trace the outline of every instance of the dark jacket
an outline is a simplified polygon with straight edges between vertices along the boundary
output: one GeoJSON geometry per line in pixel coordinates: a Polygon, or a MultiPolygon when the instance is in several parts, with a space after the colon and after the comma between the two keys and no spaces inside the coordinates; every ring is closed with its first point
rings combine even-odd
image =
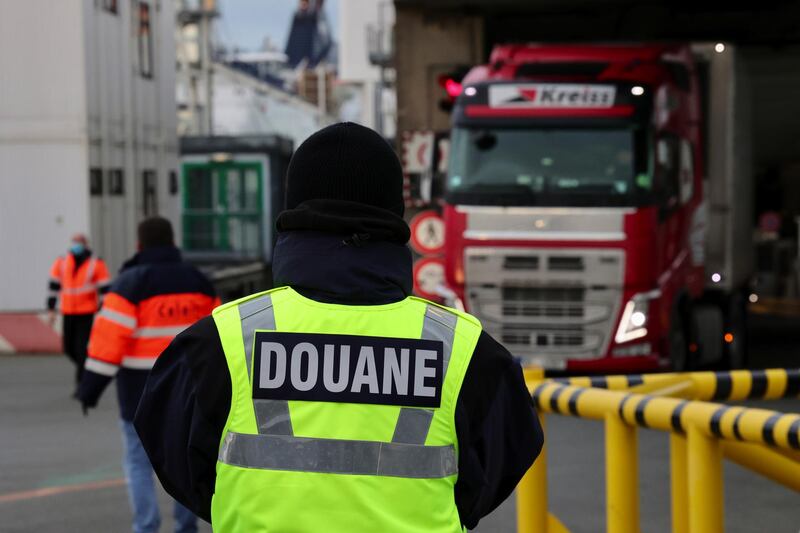
{"type": "Polygon", "coordinates": [[[134,338],[136,332],[156,327],[179,330],[208,315],[219,302],[210,281],[193,266],[183,262],[179,249],[171,246],[150,248],[142,251],[126,262],[105,298],[100,312],[95,319],[88,348],[89,355],[77,395],[79,400],[88,407],[95,406],[110,381],[116,376],[118,397],[121,419],[132,421],[151,366],[160,353],[174,337],[174,333],[162,337],[134,338]]]}
{"type": "MultiPolygon", "coordinates": [[[[167,491],[202,518],[209,520],[215,481],[215,466],[222,433],[230,408],[231,388],[229,372],[214,320],[207,317],[178,336],[158,360],[150,376],[135,419],[136,428],[158,476],[167,491]]],[[[456,408],[456,427],[459,445],[459,474],[455,489],[455,499],[463,524],[470,529],[508,497],[541,450],[543,435],[519,366],[505,349],[487,334],[481,333],[462,386],[456,408]]],[[[289,231],[281,235],[276,246],[273,268],[276,286],[288,285],[308,298],[327,303],[371,305],[403,300],[411,293],[411,257],[407,246],[386,241],[354,243],[333,235],[306,231],[289,231]]]]}

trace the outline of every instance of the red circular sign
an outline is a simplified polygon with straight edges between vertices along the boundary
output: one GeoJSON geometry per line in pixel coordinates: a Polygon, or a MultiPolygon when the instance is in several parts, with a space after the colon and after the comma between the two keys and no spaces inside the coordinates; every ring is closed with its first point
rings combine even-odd
{"type": "Polygon", "coordinates": [[[441,298],[436,291],[437,287],[445,283],[445,269],[444,260],[440,258],[421,258],[414,263],[413,269],[414,291],[418,296],[428,299],[436,299],[441,298]]]}
{"type": "Polygon", "coordinates": [[[443,250],[445,238],[445,226],[444,221],[435,210],[427,210],[419,213],[411,219],[410,228],[411,236],[410,243],[413,249],[418,253],[422,255],[434,254],[439,253],[443,250]]]}

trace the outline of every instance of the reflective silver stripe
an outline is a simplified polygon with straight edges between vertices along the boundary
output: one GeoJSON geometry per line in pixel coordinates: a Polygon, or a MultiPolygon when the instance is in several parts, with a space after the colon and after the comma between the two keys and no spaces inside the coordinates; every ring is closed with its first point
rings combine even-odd
{"type": "Polygon", "coordinates": [[[250,468],[336,474],[369,475],[415,478],[440,478],[458,474],[457,461],[454,446],[421,446],[408,444],[350,440],[318,439],[271,435],[254,435],[229,432],[225,437],[219,456],[219,461],[229,465],[250,468]]]}
{"type": "Polygon", "coordinates": [[[444,372],[446,376],[451,356],[454,338],[454,334],[458,318],[455,314],[433,305],[427,305],[422,332],[422,339],[431,340],[437,340],[442,342],[444,346],[444,372]]]}
{"type": "MultiPolygon", "coordinates": [[[[254,343],[254,337],[256,330],[275,330],[276,328],[271,296],[267,294],[252,300],[242,303],[238,307],[240,317],[248,376],[251,372],[254,343]]],[[[260,434],[271,435],[293,435],[293,430],[287,401],[273,400],[254,400],[253,402],[258,430],[260,434]]]]}
{"type": "Polygon", "coordinates": [[[124,356],[122,360],[122,366],[127,368],[138,369],[144,369],[149,370],[154,366],[156,359],[155,357],[142,357],[124,356]]]}
{"type": "Polygon", "coordinates": [[[136,319],[134,318],[114,310],[103,307],[97,316],[104,318],[121,326],[133,329],[136,327],[136,319]]]}
{"type": "Polygon", "coordinates": [[[293,435],[293,429],[290,416],[288,401],[284,400],[263,400],[255,399],[253,400],[259,434],[267,435],[293,435]]]}
{"type": "Polygon", "coordinates": [[[97,289],[95,285],[91,284],[87,285],[83,285],[79,287],[69,288],[61,288],[61,292],[65,294],[73,295],[77,295],[95,292],[97,289]]]}
{"type": "Polygon", "coordinates": [[[93,283],[92,279],[96,268],[97,258],[91,258],[88,263],[87,268],[84,285],[88,285],[93,283]]]}
{"type": "Polygon", "coordinates": [[[248,376],[250,376],[252,361],[252,356],[254,340],[254,335],[256,330],[275,330],[276,328],[271,296],[267,294],[252,300],[243,303],[238,306],[241,324],[244,347],[248,376]]]}
{"type": "Polygon", "coordinates": [[[132,337],[137,338],[151,338],[174,337],[189,327],[192,324],[185,324],[185,325],[161,327],[146,327],[138,328],[133,332],[132,337]]]}
{"type": "Polygon", "coordinates": [[[116,365],[108,363],[90,357],[86,359],[84,367],[86,369],[101,375],[110,376],[114,376],[117,374],[119,367],[116,365]]]}
{"type": "MultiPolygon", "coordinates": [[[[421,338],[427,340],[437,340],[443,342],[444,361],[443,365],[445,376],[449,365],[454,338],[454,332],[458,319],[456,315],[433,305],[428,305],[426,309],[421,338]]],[[[393,437],[392,442],[399,443],[416,444],[421,445],[425,443],[433,417],[433,411],[425,409],[404,407],[400,411],[393,437]]]]}
{"type": "MultiPolygon", "coordinates": [[[[97,260],[96,258],[91,258],[88,263],[85,279],[82,286],[66,288],[62,287],[61,291],[63,294],[74,295],[86,294],[97,290],[97,285],[92,280],[93,275],[96,268],[97,260]]],[[[64,273],[66,258],[61,264],[61,277],[64,278],[64,273]]],[[[73,275],[77,273],[74,271],[73,275]]]]}
{"type": "Polygon", "coordinates": [[[419,408],[401,408],[396,425],[392,442],[409,444],[424,445],[432,420],[434,414],[432,410],[419,408]]]}

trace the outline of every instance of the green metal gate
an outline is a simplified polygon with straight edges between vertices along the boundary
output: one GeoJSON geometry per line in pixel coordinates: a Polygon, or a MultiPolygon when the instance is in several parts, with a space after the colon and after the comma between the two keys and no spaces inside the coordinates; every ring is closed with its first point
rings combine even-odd
{"type": "Polygon", "coordinates": [[[226,161],[222,162],[187,162],[182,165],[183,189],[183,246],[188,251],[224,252],[245,258],[261,257],[264,250],[264,243],[262,223],[264,190],[262,164],[257,162],[226,161]]]}

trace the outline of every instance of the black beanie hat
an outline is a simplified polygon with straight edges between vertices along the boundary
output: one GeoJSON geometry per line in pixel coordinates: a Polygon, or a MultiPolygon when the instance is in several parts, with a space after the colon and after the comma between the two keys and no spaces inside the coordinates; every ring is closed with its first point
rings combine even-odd
{"type": "Polygon", "coordinates": [[[355,123],[345,122],[329,126],[313,134],[298,147],[290,162],[287,173],[286,196],[286,208],[290,210],[297,208],[299,204],[311,200],[338,200],[355,202],[387,210],[402,218],[404,211],[402,166],[393,149],[377,132],[355,123]]]}

